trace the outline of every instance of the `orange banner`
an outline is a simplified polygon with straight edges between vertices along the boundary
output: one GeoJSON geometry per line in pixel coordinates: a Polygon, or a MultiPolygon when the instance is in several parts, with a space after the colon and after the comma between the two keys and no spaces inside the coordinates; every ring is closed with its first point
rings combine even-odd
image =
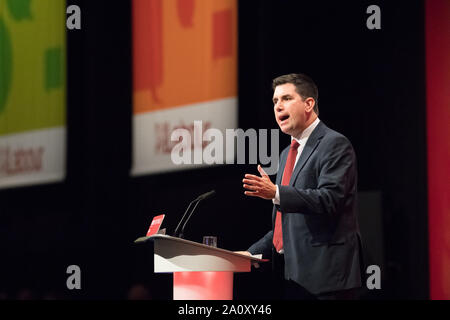
{"type": "Polygon", "coordinates": [[[237,90],[237,0],[133,0],[133,7],[133,73],[134,89],[133,98],[134,114],[136,114],[236,96],[237,90]]]}

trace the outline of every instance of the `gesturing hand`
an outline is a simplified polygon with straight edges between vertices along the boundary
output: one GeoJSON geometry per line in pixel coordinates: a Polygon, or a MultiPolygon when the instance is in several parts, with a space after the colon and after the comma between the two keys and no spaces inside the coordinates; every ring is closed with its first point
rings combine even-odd
{"type": "MultiPolygon", "coordinates": [[[[250,252],[246,251],[233,251],[236,253],[248,256],[252,256],[252,254],[250,252]]],[[[252,264],[255,268],[259,268],[259,264],[256,262],[252,262],[252,264]]]]}
{"type": "Polygon", "coordinates": [[[261,176],[261,177],[255,175],[249,174],[245,174],[245,178],[243,180],[243,187],[248,190],[244,192],[245,195],[259,197],[265,199],[274,199],[276,192],[276,185],[272,183],[269,177],[265,172],[259,164],[258,166],[258,170],[261,176]]]}

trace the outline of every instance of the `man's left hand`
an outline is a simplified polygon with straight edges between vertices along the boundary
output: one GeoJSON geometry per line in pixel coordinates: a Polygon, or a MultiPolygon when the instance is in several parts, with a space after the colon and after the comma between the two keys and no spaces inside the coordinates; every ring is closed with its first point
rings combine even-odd
{"type": "Polygon", "coordinates": [[[243,180],[243,187],[248,190],[244,192],[245,195],[259,197],[265,199],[269,199],[269,200],[274,198],[276,194],[276,185],[272,183],[268,175],[264,171],[260,165],[258,165],[258,170],[261,176],[261,177],[255,175],[249,174],[245,174],[245,178],[243,180]]]}

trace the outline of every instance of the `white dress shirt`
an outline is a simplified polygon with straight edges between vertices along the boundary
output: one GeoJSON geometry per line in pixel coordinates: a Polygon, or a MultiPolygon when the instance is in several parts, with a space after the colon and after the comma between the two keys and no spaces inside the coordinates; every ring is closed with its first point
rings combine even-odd
{"type": "MultiPolygon", "coordinates": [[[[312,123],[301,133],[300,137],[292,137],[291,135],[291,142],[293,138],[295,140],[299,143],[299,146],[297,150],[297,154],[294,166],[294,169],[302,152],[306,144],[309,137],[318,124],[319,124],[320,120],[319,118],[315,118],[317,119],[312,123]]],[[[279,187],[276,184],[276,194],[274,198],[272,200],[274,204],[279,205],[280,203],[279,187]]]]}

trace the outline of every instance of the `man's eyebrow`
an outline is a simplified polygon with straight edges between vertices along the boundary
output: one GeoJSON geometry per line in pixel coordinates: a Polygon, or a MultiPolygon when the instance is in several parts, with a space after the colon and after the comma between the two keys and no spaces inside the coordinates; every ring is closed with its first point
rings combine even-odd
{"type": "MultiPolygon", "coordinates": [[[[283,98],[290,97],[293,95],[289,94],[285,94],[280,97],[282,99],[283,98]]],[[[278,97],[273,97],[272,101],[273,100],[278,100],[278,97]]]]}

